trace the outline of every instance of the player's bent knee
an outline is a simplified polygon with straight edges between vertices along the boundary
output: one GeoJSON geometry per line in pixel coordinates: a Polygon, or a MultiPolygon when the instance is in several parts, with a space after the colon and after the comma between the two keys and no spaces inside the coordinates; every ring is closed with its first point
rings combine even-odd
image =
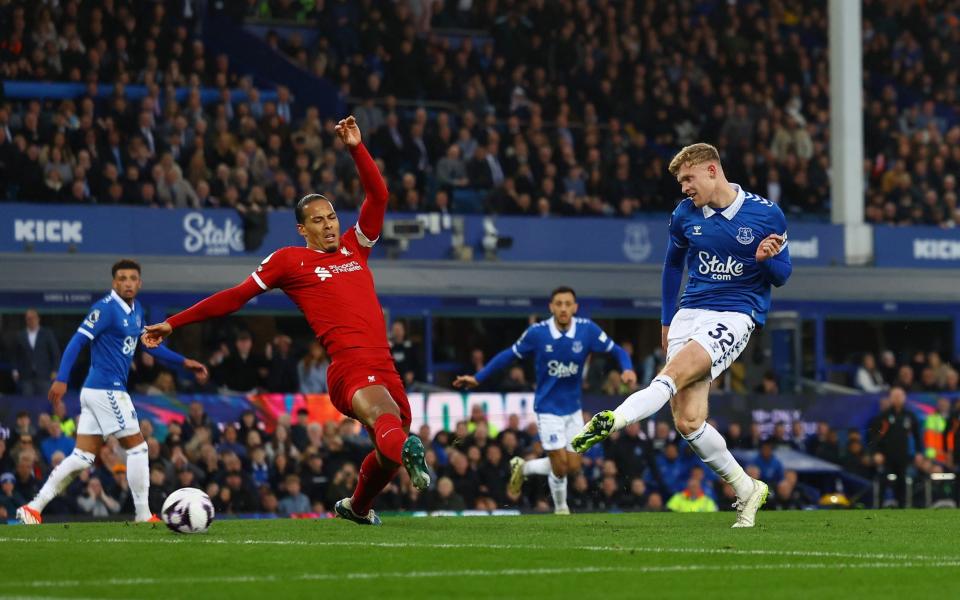
{"type": "Polygon", "coordinates": [[[701,418],[686,418],[678,415],[675,420],[676,430],[683,436],[687,436],[699,430],[704,424],[705,420],[701,418]]]}

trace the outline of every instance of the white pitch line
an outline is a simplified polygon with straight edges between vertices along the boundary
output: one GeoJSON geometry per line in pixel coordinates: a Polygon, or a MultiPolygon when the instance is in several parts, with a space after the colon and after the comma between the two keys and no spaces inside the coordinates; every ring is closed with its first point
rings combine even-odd
{"type": "Polygon", "coordinates": [[[73,542],[118,544],[197,544],[236,545],[276,545],[283,546],[411,548],[440,549],[521,550],[547,550],[625,553],[632,552],[651,553],[762,556],[795,557],[800,558],[839,558],[869,560],[960,561],[960,556],[833,552],[826,551],[737,549],[615,546],[570,546],[545,548],[541,545],[454,543],[342,541],[262,540],[253,539],[237,540],[209,539],[193,537],[144,539],[108,538],[73,540],[65,538],[0,538],[0,542],[45,543],[58,543],[73,542]]]}
{"type": "Polygon", "coordinates": [[[24,596],[20,595],[16,596],[7,596],[0,596],[0,600],[102,600],[100,599],[70,596],[24,596]]]}
{"type": "Polygon", "coordinates": [[[388,579],[490,577],[545,575],[575,575],[616,572],[620,573],[645,574],[680,572],[746,571],[830,570],[885,569],[960,567],[960,561],[941,561],[937,562],[815,563],[801,563],[738,565],[708,565],[702,564],[623,567],[548,568],[483,570],[479,569],[432,571],[303,574],[297,575],[260,575],[171,578],[127,578],[12,582],[8,581],[0,582],[3,587],[38,588],[63,588],[74,587],[166,585],[275,583],[294,581],[361,580],[388,579]]]}

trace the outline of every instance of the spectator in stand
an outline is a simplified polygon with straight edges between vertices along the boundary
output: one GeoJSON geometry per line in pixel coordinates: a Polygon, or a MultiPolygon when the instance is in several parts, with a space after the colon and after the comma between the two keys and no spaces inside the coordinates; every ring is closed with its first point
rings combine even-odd
{"type": "Polygon", "coordinates": [[[780,393],[779,386],[776,374],[771,371],[766,371],[760,384],[754,389],[755,393],[763,395],[777,395],[780,393]]]}
{"type": "Polygon", "coordinates": [[[869,393],[876,393],[881,392],[887,389],[887,385],[884,381],[883,375],[877,367],[874,355],[870,353],[865,353],[860,366],[857,370],[855,377],[855,386],[862,391],[869,393]]]}
{"type": "Polygon", "coordinates": [[[297,371],[300,384],[300,392],[306,394],[322,394],[328,392],[327,379],[327,371],[330,364],[323,346],[317,341],[312,341],[309,346],[307,354],[303,357],[297,365],[297,371]]]}
{"type": "Polygon", "coordinates": [[[702,488],[701,480],[695,477],[691,477],[687,482],[686,487],[681,491],[673,495],[668,501],[666,505],[667,509],[673,512],[717,512],[718,508],[716,502],[711,498],[705,494],[702,488]]]}
{"type": "Polygon", "coordinates": [[[456,492],[453,481],[448,477],[441,477],[437,482],[436,489],[431,493],[431,497],[428,501],[428,509],[432,511],[462,511],[468,509],[464,499],[460,494],[456,492]]]}
{"type": "Polygon", "coordinates": [[[764,440],[760,445],[757,455],[752,463],[759,471],[762,480],[776,486],[783,479],[784,473],[784,469],[782,464],[778,458],[774,455],[774,443],[770,440],[764,440]]]}
{"type": "Polygon", "coordinates": [[[234,347],[232,351],[223,348],[214,355],[209,362],[213,368],[212,373],[214,377],[226,390],[236,393],[249,393],[261,388],[268,373],[267,362],[263,356],[253,351],[253,341],[249,332],[241,331],[236,337],[234,347]]]}
{"type": "Polygon", "coordinates": [[[891,388],[896,387],[900,388],[905,391],[915,391],[919,388],[915,379],[915,371],[911,365],[904,364],[898,368],[896,380],[891,388]]]}
{"type": "Polygon", "coordinates": [[[885,350],[881,353],[880,364],[878,370],[880,371],[884,384],[889,387],[895,384],[898,376],[898,367],[895,354],[889,350],[885,350]]]}
{"type": "Polygon", "coordinates": [[[77,500],[79,508],[86,514],[95,517],[107,517],[120,511],[121,507],[118,501],[106,493],[99,478],[92,477],[87,484],[86,493],[77,500]]]}
{"type": "Polygon", "coordinates": [[[659,470],[652,444],[645,434],[641,432],[640,423],[634,423],[621,430],[614,440],[612,435],[611,441],[604,444],[604,456],[616,463],[621,485],[625,488],[631,479],[645,477],[660,489],[666,489],[666,484],[659,470]]]}
{"type": "Polygon", "coordinates": [[[72,453],[76,442],[71,438],[64,436],[59,421],[50,420],[46,428],[47,436],[40,444],[41,453],[46,464],[52,464],[52,457],[57,451],[67,455],[72,453]]]}
{"type": "Polygon", "coordinates": [[[203,428],[207,433],[211,442],[216,443],[219,437],[219,429],[215,427],[209,416],[205,411],[203,404],[197,400],[189,404],[187,417],[183,423],[181,438],[185,443],[191,441],[198,429],[203,428]]]}
{"type": "Polygon", "coordinates": [[[311,505],[310,500],[301,490],[301,482],[299,477],[293,473],[285,477],[284,484],[287,495],[279,501],[278,512],[281,516],[289,516],[295,514],[311,513],[311,505]]]}
{"type": "Polygon", "coordinates": [[[289,336],[282,334],[275,336],[272,343],[267,345],[265,358],[268,362],[266,383],[266,390],[277,393],[292,393],[298,391],[299,387],[298,362],[293,356],[292,347],[292,340],[289,336]]]}
{"type": "Polygon", "coordinates": [[[391,326],[390,342],[390,350],[397,369],[408,388],[417,380],[422,378],[419,365],[420,348],[407,338],[406,326],[403,321],[394,321],[391,326]]]}
{"type": "Polygon", "coordinates": [[[12,472],[5,472],[0,475],[0,507],[6,510],[8,518],[12,518],[19,507],[27,502],[16,490],[16,478],[12,472]]]}
{"type": "Polygon", "coordinates": [[[18,393],[27,396],[45,396],[56,374],[60,358],[60,350],[53,332],[41,326],[39,313],[34,309],[28,309],[24,315],[25,328],[16,335],[13,359],[14,366],[12,374],[18,385],[18,393]]]}

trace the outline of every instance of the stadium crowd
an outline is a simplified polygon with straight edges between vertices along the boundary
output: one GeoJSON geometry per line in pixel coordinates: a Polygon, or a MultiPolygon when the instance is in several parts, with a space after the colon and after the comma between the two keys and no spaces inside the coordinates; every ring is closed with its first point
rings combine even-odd
{"type": "MultiPolygon", "coordinates": [[[[192,402],[184,420],[169,422],[160,436],[149,419],[140,423],[149,447],[151,508],[158,510],[167,494],[181,487],[198,487],[208,492],[220,514],[262,513],[279,515],[328,513],[334,502],[353,493],[359,462],[370,449],[370,440],[355,421],[310,423],[306,409],[281,416],[275,429],[269,433],[252,410],[244,412],[236,422],[216,423],[207,415],[201,402],[192,402]]],[[[757,450],[747,465],[748,473],[769,483],[774,493],[768,509],[796,509],[818,504],[818,489],[799,481],[797,472],[785,469],[774,451],[789,448],[842,466],[850,474],[886,485],[886,474],[899,476],[889,491],[890,502],[904,503],[906,475],[921,479],[931,474],[950,472],[960,461],[954,439],[960,426],[960,406],[941,401],[937,412],[922,423],[905,404],[905,395],[898,387],[880,401],[879,412],[864,432],[854,429],[841,433],[822,422],[810,433],[801,421],[775,424],[771,436],[762,436],[760,424],[732,423],[723,430],[732,451],[757,450]]],[[[467,421],[457,422],[453,431],[432,431],[426,424],[416,431],[428,448],[427,459],[434,484],[426,494],[417,493],[403,470],[377,501],[377,509],[442,511],[516,509],[543,512],[552,510],[544,478],[529,479],[518,496],[508,491],[509,460],[517,455],[529,459],[543,455],[535,422],[521,428],[517,415],[509,415],[506,427],[498,431],[478,405],[467,421]]],[[[729,511],[735,499],[732,489],[709,471],[664,420],[648,431],[631,425],[585,455],[583,472],[571,478],[569,504],[574,511],[729,511]]],[[[20,413],[8,428],[0,427],[0,523],[36,493],[50,469],[72,451],[76,422],[61,404],[33,421],[27,412],[20,413]]],[[[132,512],[123,451],[114,439],[103,448],[96,466],[83,472],[44,514],[104,517],[132,512]]],[[[949,502],[956,489],[944,491],[949,502]]]]}
{"type": "MultiPolygon", "coordinates": [[[[778,202],[793,215],[822,215],[829,206],[827,18],[824,2],[731,3],[709,0],[686,3],[508,1],[310,2],[247,0],[238,17],[312,22],[320,30],[319,41],[307,47],[300,34],[268,34],[266,42],[313,74],[335,82],[357,116],[366,139],[388,176],[395,210],[550,215],[628,215],[672,209],[679,189],[666,171],[666,160],[678,146],[702,139],[717,144],[730,178],[778,202]],[[454,35],[450,27],[473,32],[454,35]]],[[[57,3],[4,2],[0,9],[0,76],[8,79],[72,81],[88,85],[85,95],[62,101],[19,100],[0,104],[0,167],[16,176],[3,181],[0,197],[33,201],[189,207],[234,206],[255,223],[263,210],[289,206],[307,191],[320,191],[350,208],[362,198],[349,158],[332,133],[333,123],[281,85],[274,100],[264,101],[250,78],[239,78],[226,55],[211,56],[196,33],[200,17],[188,3],[65,0],[57,3]],[[146,85],[146,97],[135,101],[128,98],[126,85],[146,85]],[[205,105],[199,87],[219,89],[217,99],[205,105]],[[93,93],[93,83],[114,84],[107,98],[93,93]],[[246,100],[232,100],[229,89],[240,88],[246,100]],[[177,87],[190,90],[181,102],[174,100],[177,87]]],[[[923,4],[865,1],[864,18],[866,218],[873,223],[953,225],[959,221],[955,173],[960,170],[957,82],[956,0],[923,4]]]]}
{"type": "MultiPolygon", "coordinates": [[[[328,511],[332,502],[352,491],[359,462],[369,448],[369,440],[352,420],[337,424],[308,423],[306,414],[285,415],[269,434],[253,413],[244,413],[236,423],[213,423],[196,402],[185,421],[155,435],[149,420],[142,425],[150,446],[154,510],[173,489],[191,484],[208,490],[222,512],[308,513],[328,511]]],[[[864,391],[883,393],[877,416],[864,430],[836,431],[822,422],[811,432],[800,422],[776,424],[767,436],[759,423],[732,423],[723,429],[731,449],[758,451],[748,467],[775,489],[774,508],[795,508],[816,503],[819,495],[779,462],[773,451],[788,447],[841,466],[847,473],[869,480],[885,481],[885,475],[922,477],[960,467],[956,437],[960,427],[960,401],[951,407],[951,397],[956,399],[956,369],[936,353],[916,354],[910,363],[898,364],[893,353],[884,351],[878,367],[868,354],[855,378],[864,391]],[[905,406],[905,391],[943,391],[934,412],[922,418],[905,406]]],[[[708,471],[665,421],[651,431],[632,426],[586,456],[583,473],[570,479],[570,506],[575,510],[726,510],[733,501],[732,490],[708,471]]],[[[545,482],[532,478],[519,497],[508,494],[509,462],[513,456],[532,458],[542,454],[535,423],[521,428],[515,415],[503,431],[496,430],[479,409],[452,430],[438,432],[423,428],[416,432],[429,445],[429,463],[437,486],[427,494],[418,495],[403,474],[381,501],[380,509],[421,510],[519,508],[543,512],[550,509],[545,482]]],[[[328,361],[321,345],[314,342],[299,351],[286,334],[257,345],[248,331],[240,330],[229,343],[217,345],[205,359],[211,366],[211,381],[198,383],[159,366],[149,354],[137,353],[129,381],[131,391],[177,397],[178,392],[225,393],[325,393],[328,361]]],[[[33,422],[28,414],[19,415],[15,423],[0,423],[0,505],[9,510],[20,498],[30,498],[54,464],[72,451],[76,422],[61,406],[33,422]]],[[[43,396],[59,363],[59,345],[53,333],[32,309],[24,314],[24,328],[5,332],[1,362],[13,368],[19,394],[43,396]]],[[[124,511],[131,501],[125,477],[122,449],[108,443],[96,468],[83,475],[49,511],[104,516],[124,511]]],[[[403,320],[392,323],[390,341],[395,364],[411,390],[423,381],[420,346],[408,337],[403,320]]],[[[521,364],[505,371],[491,391],[532,391],[521,364]]],[[[630,391],[620,388],[616,370],[611,377],[593,377],[602,387],[593,391],[619,397],[630,391]]],[[[659,358],[656,353],[637,363],[643,378],[656,370],[659,358]]],[[[755,391],[760,394],[776,393],[776,378],[766,378],[755,391]]],[[[483,363],[484,352],[475,349],[465,371],[477,370],[483,363]]],[[[907,490],[894,486],[891,496],[902,503],[907,490]]],[[[76,390],[86,369],[78,366],[72,381],[76,390]]]]}

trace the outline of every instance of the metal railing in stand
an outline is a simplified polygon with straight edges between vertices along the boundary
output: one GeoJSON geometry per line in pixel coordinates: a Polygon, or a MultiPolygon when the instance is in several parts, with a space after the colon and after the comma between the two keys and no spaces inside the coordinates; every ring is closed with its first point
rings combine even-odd
{"type": "MultiPolygon", "coordinates": [[[[874,503],[874,508],[878,509],[883,507],[883,500],[882,496],[890,486],[896,486],[898,479],[898,475],[890,473],[885,476],[888,485],[881,485],[881,477],[876,477],[873,481],[874,503]]],[[[904,497],[903,508],[912,508],[913,486],[913,478],[907,475],[904,481],[904,497]]]]}
{"type": "MultiPolygon", "coordinates": [[[[929,508],[934,506],[933,492],[934,484],[936,483],[942,486],[956,481],[958,476],[954,473],[931,473],[928,478],[924,481],[924,490],[925,506],[929,508]]],[[[949,501],[954,507],[958,506],[956,500],[950,497],[949,501]]],[[[936,501],[939,502],[945,499],[936,501]]]]}

